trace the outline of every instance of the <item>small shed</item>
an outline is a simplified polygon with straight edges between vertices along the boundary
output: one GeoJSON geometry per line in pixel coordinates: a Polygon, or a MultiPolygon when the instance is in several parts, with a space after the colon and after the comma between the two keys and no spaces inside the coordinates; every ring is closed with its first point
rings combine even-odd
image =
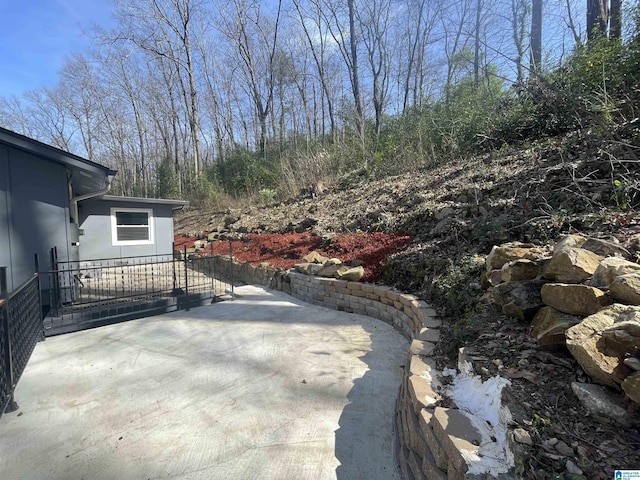
{"type": "Polygon", "coordinates": [[[82,202],[79,208],[80,261],[88,261],[96,259],[110,259],[136,256],[169,255],[173,254],[173,211],[184,207],[189,202],[178,200],[158,199],[102,195],[82,202]]]}

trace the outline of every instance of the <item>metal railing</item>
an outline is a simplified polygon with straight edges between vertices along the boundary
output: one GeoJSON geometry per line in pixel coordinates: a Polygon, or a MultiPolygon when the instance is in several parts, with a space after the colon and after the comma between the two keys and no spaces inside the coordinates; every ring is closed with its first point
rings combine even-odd
{"type": "Polygon", "coordinates": [[[7,291],[7,284],[6,267],[0,267],[0,417],[6,412],[11,412],[18,408],[14,398],[14,390],[24,370],[37,342],[44,339],[41,304],[40,281],[38,273],[9,295],[7,291]]]}
{"type": "Polygon", "coordinates": [[[57,323],[82,322],[82,311],[92,319],[114,317],[125,314],[131,317],[134,311],[144,313],[185,309],[222,295],[228,285],[217,277],[213,251],[200,251],[197,255],[189,253],[185,246],[182,251],[174,250],[174,254],[156,255],[75,261],[58,261],[55,247],[51,252],[51,270],[44,272],[49,275],[49,299],[50,311],[47,317],[62,319],[57,323]]]}

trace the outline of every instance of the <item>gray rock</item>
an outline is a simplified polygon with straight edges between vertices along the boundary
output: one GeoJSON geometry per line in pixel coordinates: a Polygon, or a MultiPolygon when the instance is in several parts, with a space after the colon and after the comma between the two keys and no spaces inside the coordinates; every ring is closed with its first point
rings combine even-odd
{"type": "Polygon", "coordinates": [[[626,258],[631,258],[630,252],[622,246],[616,243],[605,240],[593,238],[589,238],[582,246],[581,248],[591,251],[601,256],[606,257],[620,256],[626,258]]]}
{"type": "Polygon", "coordinates": [[[574,382],[571,385],[572,390],[579,400],[592,415],[609,417],[617,421],[623,425],[627,425],[627,413],[620,395],[614,395],[606,388],[598,385],[574,382]]]}
{"type": "Polygon", "coordinates": [[[573,448],[572,448],[563,441],[559,441],[554,447],[558,453],[564,456],[573,456],[575,452],[574,452],[573,448]]]}
{"type": "Polygon", "coordinates": [[[640,359],[636,357],[629,357],[624,359],[623,363],[630,368],[635,371],[640,371],[640,359]]]}

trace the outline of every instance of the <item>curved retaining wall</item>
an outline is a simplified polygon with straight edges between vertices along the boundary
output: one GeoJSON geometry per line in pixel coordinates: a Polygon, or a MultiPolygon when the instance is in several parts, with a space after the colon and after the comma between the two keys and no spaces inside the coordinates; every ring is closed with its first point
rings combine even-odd
{"type": "Polygon", "coordinates": [[[407,477],[416,480],[464,479],[475,477],[466,473],[467,465],[463,455],[459,435],[450,434],[450,428],[444,423],[451,418],[450,409],[435,408],[441,386],[437,376],[435,362],[429,357],[439,339],[440,322],[434,310],[426,303],[411,295],[400,292],[389,287],[306,275],[293,271],[285,272],[269,267],[258,267],[229,261],[229,257],[216,257],[216,271],[228,281],[262,285],[287,293],[306,302],[342,311],[373,317],[391,325],[411,341],[398,398],[396,419],[399,444],[399,459],[401,467],[407,477]]]}

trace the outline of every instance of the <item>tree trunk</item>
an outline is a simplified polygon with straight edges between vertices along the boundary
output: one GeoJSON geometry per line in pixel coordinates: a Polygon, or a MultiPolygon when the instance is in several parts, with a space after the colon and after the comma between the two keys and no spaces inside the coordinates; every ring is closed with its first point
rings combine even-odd
{"type": "Polygon", "coordinates": [[[622,28],[622,0],[611,0],[610,11],[610,20],[609,38],[613,40],[617,40],[621,38],[622,28]]]}
{"type": "Polygon", "coordinates": [[[542,42],[542,0],[533,0],[532,3],[531,36],[530,42],[531,46],[530,61],[530,72],[534,75],[540,72],[539,71],[541,66],[542,42]]]}
{"type": "Polygon", "coordinates": [[[603,4],[603,0],[587,0],[587,37],[589,42],[600,36],[606,35],[606,13],[607,6],[603,4]]]}

